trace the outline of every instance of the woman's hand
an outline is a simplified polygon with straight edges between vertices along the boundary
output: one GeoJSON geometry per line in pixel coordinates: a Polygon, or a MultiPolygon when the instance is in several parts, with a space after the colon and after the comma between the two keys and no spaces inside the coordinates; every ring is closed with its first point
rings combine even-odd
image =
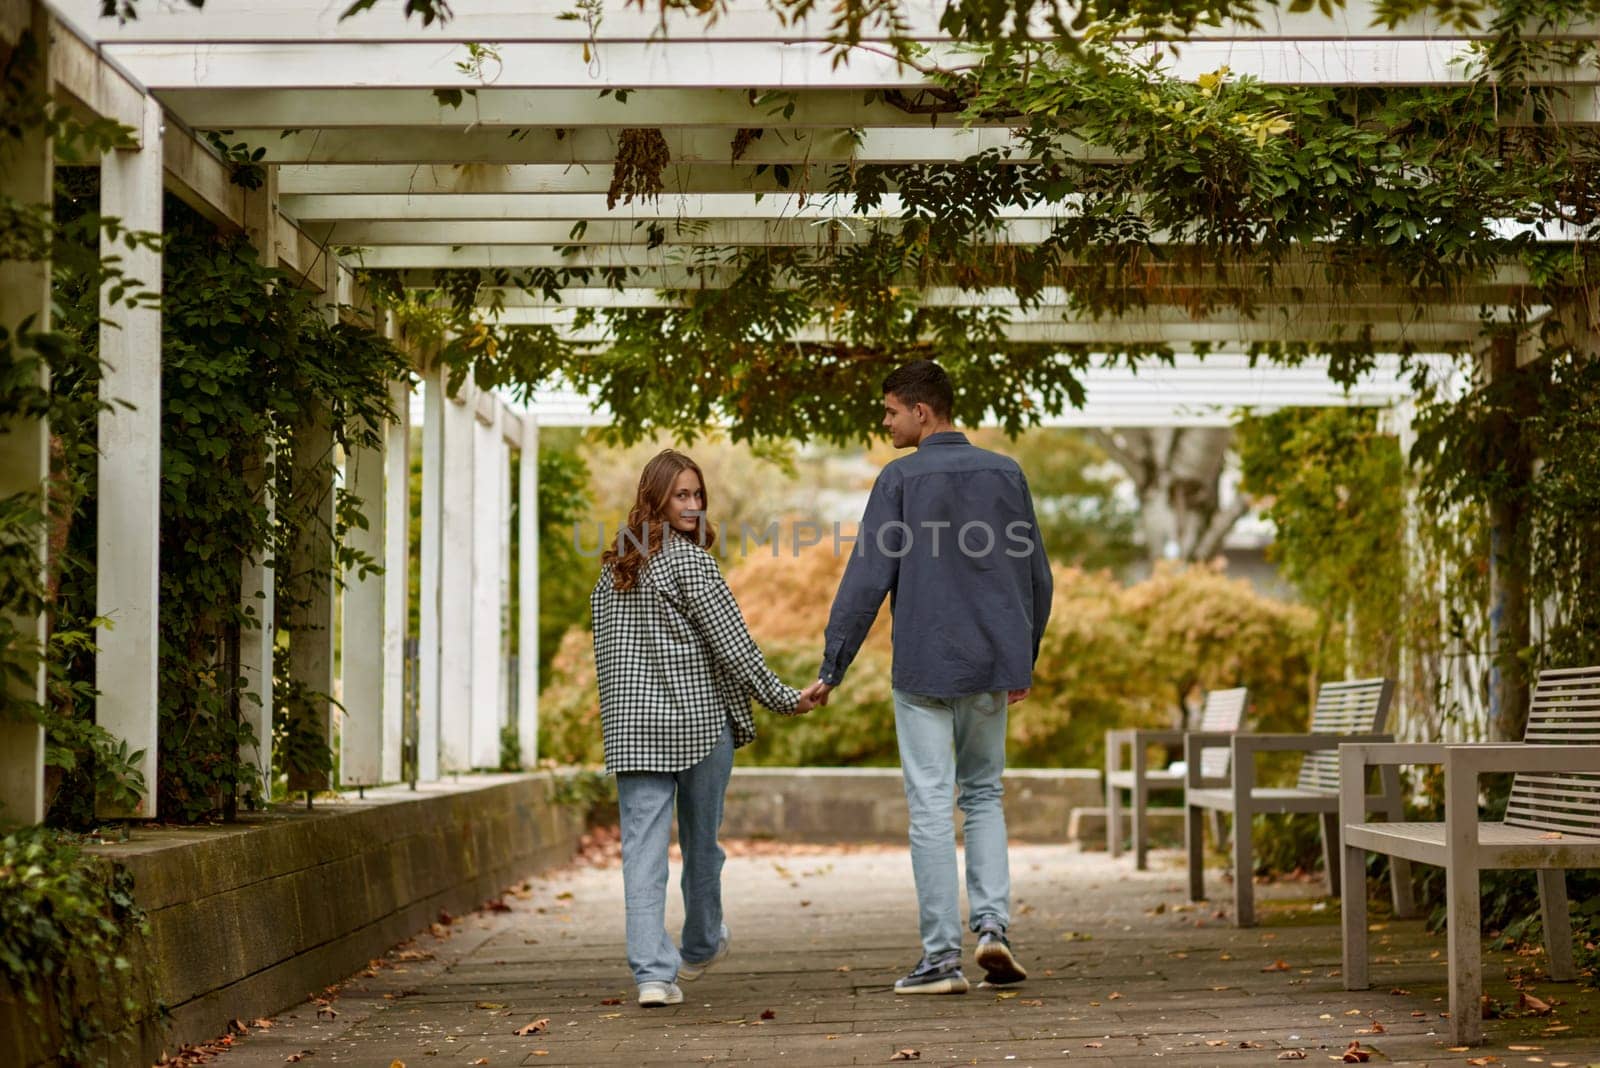
{"type": "Polygon", "coordinates": [[[807,713],[822,704],[826,703],[826,694],[818,692],[823,688],[823,684],[819,681],[800,691],[800,697],[794,709],[794,714],[799,715],[807,713]]]}

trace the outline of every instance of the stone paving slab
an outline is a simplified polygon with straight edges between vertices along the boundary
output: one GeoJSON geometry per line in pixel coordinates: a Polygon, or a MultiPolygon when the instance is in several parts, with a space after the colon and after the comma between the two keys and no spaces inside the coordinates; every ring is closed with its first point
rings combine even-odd
{"type": "MultiPolygon", "coordinates": [[[[1442,1031],[1446,974],[1443,936],[1427,933],[1420,922],[1373,922],[1373,991],[1349,994],[1341,989],[1337,905],[1319,898],[1320,884],[1288,883],[1257,888],[1261,927],[1241,931],[1228,926],[1225,904],[1186,904],[1177,853],[1153,853],[1151,872],[1067,845],[1013,848],[1014,940],[1031,980],[1007,991],[977,988],[965,996],[896,998],[891,985],[918,957],[910,863],[904,848],[856,847],[792,856],[734,855],[724,869],[725,907],[735,940],[731,957],[685,989],[683,1006],[638,1009],[624,961],[620,870],[575,866],[529,882],[504,899],[511,911],[475,913],[422,936],[354,978],[322,1009],[310,1002],[237,1040],[215,1063],[227,1068],[283,1065],[427,1066],[510,1065],[886,1064],[899,1049],[916,1049],[919,1064],[1004,1066],[1087,1061],[1100,1068],[1167,1061],[1222,1068],[1280,1063],[1279,1054],[1304,1050],[1307,1064],[1332,1064],[1351,1041],[1360,1041],[1374,1064],[1600,1066],[1600,994],[1544,980],[1538,957],[1485,952],[1489,995],[1513,1006],[1518,995],[1507,976],[1526,976],[1524,988],[1558,1004],[1552,1017],[1488,1020],[1485,1047],[1451,1052],[1442,1031]],[[516,1028],[547,1018],[546,1032],[518,1038],[516,1028]]],[[[682,911],[672,903],[668,923],[675,930],[682,911]]]]}

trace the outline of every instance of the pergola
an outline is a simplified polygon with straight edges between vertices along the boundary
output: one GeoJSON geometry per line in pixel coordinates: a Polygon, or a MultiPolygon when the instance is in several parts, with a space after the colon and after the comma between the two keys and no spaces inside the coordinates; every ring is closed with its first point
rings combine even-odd
{"type": "MultiPolygon", "coordinates": [[[[738,0],[715,21],[626,7],[574,19],[563,0],[457,0],[452,21],[424,29],[388,3],[343,22],[330,0],[209,0],[203,9],[149,0],[127,24],[100,17],[100,0],[0,0],[6,40],[31,24],[49,40],[48,91],[77,109],[131,126],[139,146],[102,160],[102,209],[134,228],[160,230],[163,192],[173,193],[221,226],[244,230],[261,253],[350,314],[392,332],[357,284],[361,268],[397,269],[408,286],[425,287],[442,268],[626,268],[620,284],[568,287],[557,302],[516,289],[503,294],[502,323],[557,326],[574,339],[605,345],[604,326],[573,324],[578,308],[670,307],[690,291],[734,282],[703,250],[838,245],[862,240],[869,224],[894,227],[901,205],[891,192],[874,220],[824,192],[830,165],[961,161],[985,149],[1026,150],[1004,125],[959,126],[918,106],[930,82],[870,30],[839,64],[822,20],[783,21],[762,3],[738,0]],[[606,206],[622,130],[660,129],[671,156],[659,197],[606,206]],[[246,191],[203,136],[207,130],[265,150],[265,184],[246,191]],[[460,90],[457,104],[441,102],[435,90],[460,90]],[[764,131],[734,151],[740,130],[764,131]]],[[[1395,351],[1459,350],[1479,344],[1484,322],[1527,304],[1528,275],[1509,265],[1468,291],[1419,312],[1413,296],[1376,283],[1331,289],[1309,251],[1303,264],[1287,264],[1252,316],[1225,309],[1201,318],[1177,302],[1105,318],[1073,313],[1060,289],[1023,309],[1010,291],[931,285],[920,294],[926,305],[1009,307],[1008,339],[1096,347],[1166,344],[1181,353],[1175,366],[1157,371],[1092,370],[1087,408],[1052,421],[1080,425],[1218,424],[1240,405],[1390,404],[1406,394],[1388,360],[1351,392],[1334,386],[1316,360],[1295,368],[1257,367],[1242,354],[1252,342],[1318,344],[1356,329],[1395,351]]],[[[539,426],[605,422],[587,398],[552,388],[523,409],[470,386],[448,397],[442,372],[415,353],[425,384],[419,777],[496,763],[504,693],[499,660],[510,502],[508,452],[536,454],[539,426]]],[[[160,311],[116,309],[102,334],[103,396],[133,402],[102,416],[98,613],[117,622],[100,633],[98,722],[146,753],[146,781],[154,782],[160,451],[160,311]]],[[[344,597],[342,783],[371,784],[399,778],[407,551],[408,403],[396,385],[397,423],[380,451],[347,458],[346,477],[377,510],[359,545],[390,565],[384,577],[352,578],[344,597]]],[[[1392,86],[1460,83],[1473,40],[1416,17],[1393,29],[1376,27],[1371,0],[1352,0],[1329,15],[1265,8],[1260,26],[1201,27],[1181,49],[1161,52],[1170,71],[1189,79],[1221,67],[1271,83],[1392,86]]],[[[525,759],[537,737],[537,522],[532,507],[521,508],[518,724],[525,759]]],[[[13,815],[41,817],[42,737],[35,726],[0,725],[0,797],[13,815]]],[[[47,468],[47,427],[0,434],[0,495],[39,487],[47,468]]],[[[294,673],[318,692],[334,692],[334,597],[323,589],[314,608],[325,624],[294,646],[294,673]]],[[[0,321],[49,312],[48,270],[7,265],[0,274],[0,321]]],[[[271,628],[250,637],[241,665],[264,699],[251,713],[264,748],[271,736],[271,628]]],[[[19,199],[50,200],[50,146],[38,140],[31,161],[2,178],[19,199]]],[[[927,42],[929,62],[955,53],[938,26],[941,0],[910,0],[907,35],[927,42]]],[[[1037,244],[1050,234],[1052,213],[1017,210],[994,227],[995,243],[1037,244]]],[[[1600,122],[1600,73],[1570,71],[1569,123],[1600,122]]],[[[241,575],[241,597],[271,596],[272,576],[258,563],[241,575]]],[[[158,256],[126,253],[129,275],[158,284],[158,256]]],[[[537,501],[537,464],[522,462],[519,496],[537,501]]],[[[828,338],[820,324],[795,340],[828,338]]]]}

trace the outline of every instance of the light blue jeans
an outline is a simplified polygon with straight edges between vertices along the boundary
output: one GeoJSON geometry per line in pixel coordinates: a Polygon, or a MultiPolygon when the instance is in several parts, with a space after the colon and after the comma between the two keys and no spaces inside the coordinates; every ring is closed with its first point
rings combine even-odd
{"type": "Polygon", "coordinates": [[[674,982],[682,959],[700,963],[714,956],[726,931],[722,923],[721,874],[725,855],[717,841],[733,760],[733,736],[728,726],[710,754],[690,768],[676,772],[624,772],[617,775],[626,920],[627,957],[636,982],[674,982]],[[683,864],[681,883],[685,913],[681,954],[664,928],[671,823],[675,799],[683,864]]]}
{"type": "Polygon", "coordinates": [[[962,935],[952,798],[959,785],[959,804],[965,816],[964,832],[970,927],[974,931],[986,917],[1008,926],[1010,889],[1007,833],[1002,805],[1008,699],[1005,691],[945,698],[893,691],[897,736],[909,813],[909,842],[919,906],[920,933],[925,954],[935,956],[961,948],[962,935]]]}

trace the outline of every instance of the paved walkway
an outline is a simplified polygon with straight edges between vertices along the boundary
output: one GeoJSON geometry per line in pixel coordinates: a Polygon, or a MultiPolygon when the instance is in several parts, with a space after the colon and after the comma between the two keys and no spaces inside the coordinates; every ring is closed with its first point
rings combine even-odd
{"type": "Polygon", "coordinates": [[[624,960],[620,870],[577,866],[530,882],[503,899],[509,910],[478,913],[438,927],[349,981],[323,1008],[311,1002],[272,1021],[256,1021],[215,1064],[228,1068],[285,1064],[387,1066],[637,1065],[745,1062],[815,1066],[888,1063],[902,1049],[926,1065],[1024,1065],[1068,1061],[1107,1066],[1164,1061],[1225,1066],[1276,1063],[1303,1051],[1308,1062],[1330,1063],[1357,1040],[1375,1063],[1600,1066],[1600,994],[1536,979],[1539,958],[1487,954],[1488,994],[1511,1007],[1519,1002],[1507,972],[1531,977],[1523,988],[1556,1005],[1553,1015],[1492,1020],[1489,1045],[1469,1052],[1450,1051],[1440,1032],[1445,976],[1442,936],[1427,935],[1418,923],[1375,924],[1373,991],[1352,995],[1340,989],[1337,908],[1316,900],[1317,885],[1289,884],[1263,888],[1262,927],[1244,932],[1228,926],[1217,908],[1185,905],[1176,854],[1155,854],[1150,873],[1072,847],[1014,848],[1015,944],[1032,977],[1019,989],[945,997],[895,998],[890,985],[918,956],[910,865],[905,849],[849,847],[764,855],[755,846],[734,850],[724,875],[734,953],[686,991],[682,1006],[642,1011],[634,1003],[624,960]],[[516,1030],[543,1019],[544,1030],[518,1037],[516,1030]]]}

